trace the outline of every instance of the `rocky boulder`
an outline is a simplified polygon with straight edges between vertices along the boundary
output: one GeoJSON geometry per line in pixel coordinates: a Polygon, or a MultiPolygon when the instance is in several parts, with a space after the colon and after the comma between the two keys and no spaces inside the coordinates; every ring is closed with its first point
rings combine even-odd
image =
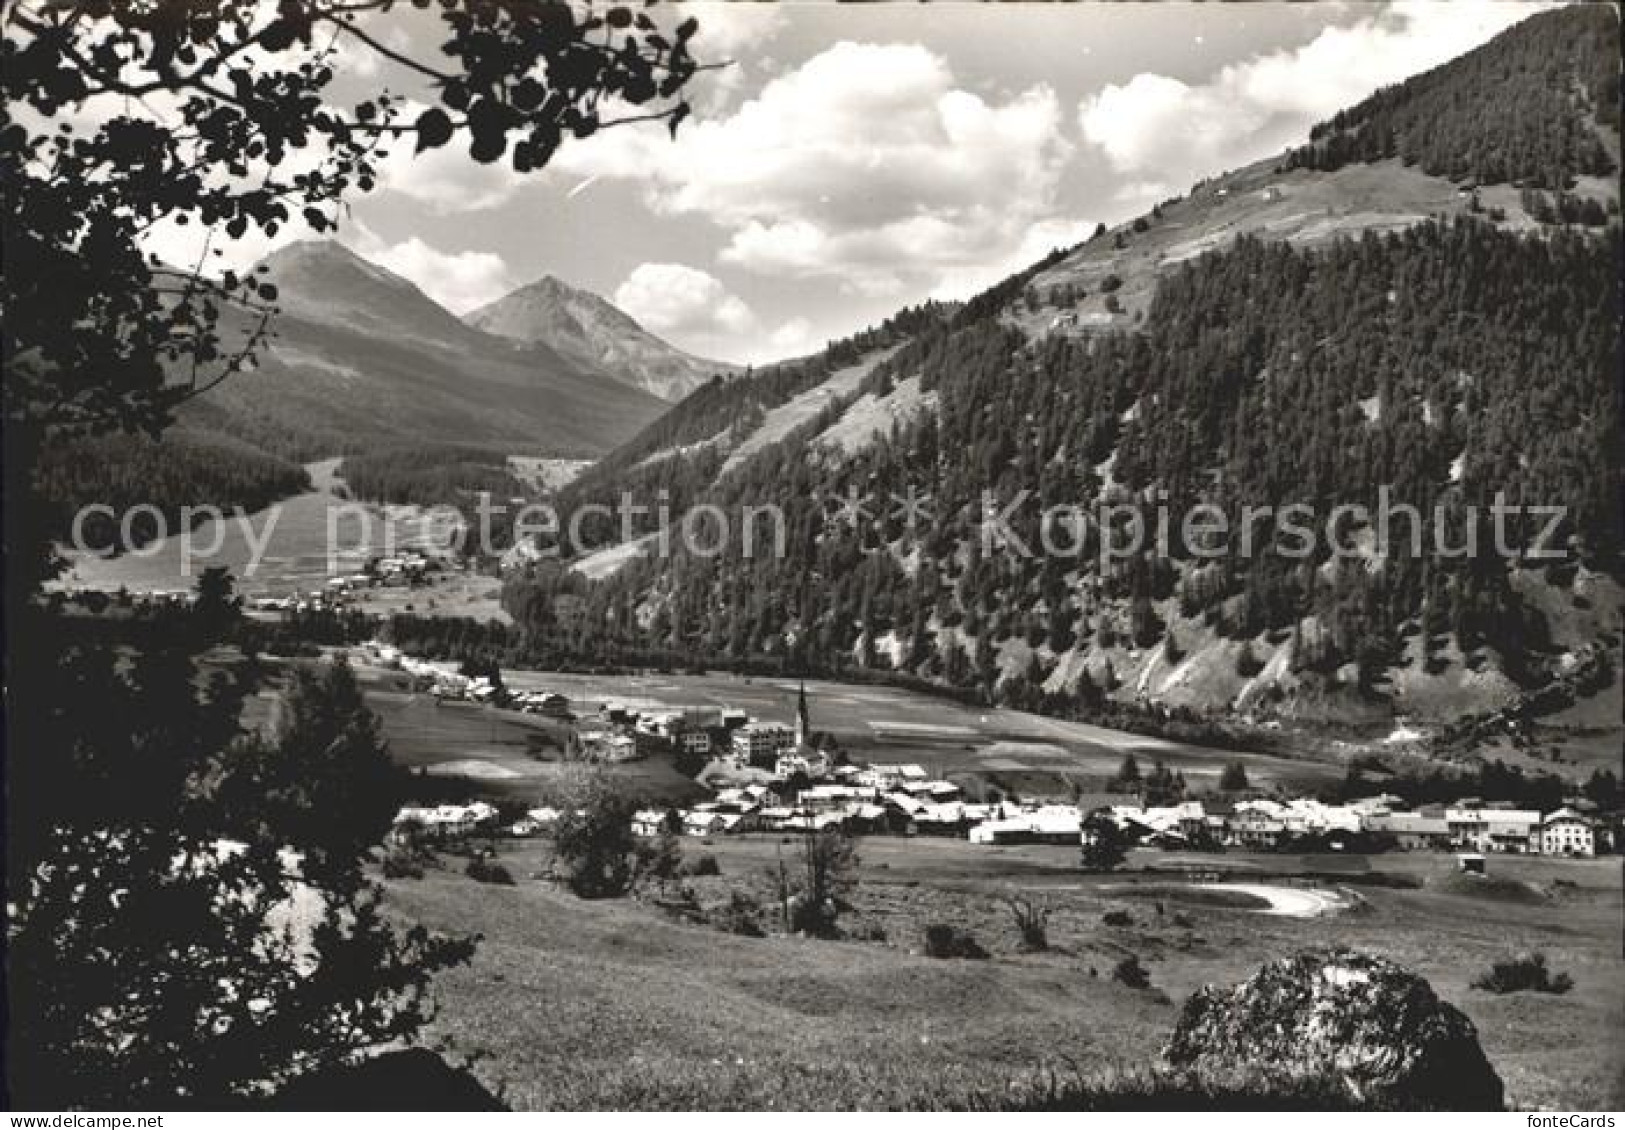
{"type": "Polygon", "coordinates": [[[1231,1077],[1253,1073],[1335,1076],[1355,1102],[1383,1107],[1473,1110],[1503,1110],[1504,1087],[1480,1046],[1474,1025],[1462,1012],[1438,998],[1426,980],[1386,959],[1342,948],[1309,950],[1265,964],[1252,978],[1228,990],[1207,986],[1188,999],[1163,1055],[1173,1067],[1231,1077]]]}

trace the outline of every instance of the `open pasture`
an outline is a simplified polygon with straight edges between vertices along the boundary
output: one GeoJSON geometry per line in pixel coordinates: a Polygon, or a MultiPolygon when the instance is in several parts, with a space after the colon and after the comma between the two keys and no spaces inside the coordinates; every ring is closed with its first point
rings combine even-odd
{"type": "MultiPolygon", "coordinates": [[[[584,902],[533,876],[546,864],[545,840],[517,842],[500,849],[517,887],[486,887],[462,877],[456,858],[424,879],[388,883],[391,907],[434,928],[486,934],[472,965],[440,977],[437,1031],[463,1052],[483,1052],[475,1071],[519,1107],[857,1108],[946,1103],[973,1087],[997,1090],[1041,1067],[1097,1074],[1150,1062],[1168,1035],[1183,999],[1204,983],[1236,983],[1270,958],[1307,946],[1346,945],[1388,956],[1414,969],[1472,1019],[1515,1104],[1528,1108],[1610,1108],[1622,1101],[1617,1040],[1625,1009],[1618,936],[1621,906],[1618,861],[1493,860],[1492,870],[1552,893],[1537,904],[1508,906],[1435,891],[1429,880],[1455,868],[1449,855],[1374,856],[1368,864],[1418,879],[1415,889],[1356,887],[1357,908],[1316,918],[1263,913],[1255,906],[1177,901],[1153,893],[1170,878],[1141,869],[1155,854],[1135,852],[1126,871],[1099,876],[1077,872],[1075,848],[983,848],[956,840],[876,838],[859,841],[860,877],[844,922],[875,940],[822,942],[781,936],[748,939],[680,920],[636,899],[584,902]],[[1492,995],[1469,984],[1491,961],[1536,948],[1577,982],[1567,995],[1492,995]],[[1040,898],[1052,908],[1047,952],[1024,954],[1002,897],[1011,892],[1040,898]],[[992,955],[986,961],[936,960],[921,953],[922,930],[935,921],[966,928],[992,955]],[[1131,990],[1109,976],[1116,963],[1132,954],[1150,971],[1151,989],[1131,990]],[[1144,883],[1146,898],[1122,889],[1144,883]]],[[[796,849],[776,836],[684,841],[687,855],[714,854],[722,874],[686,880],[702,904],[715,905],[739,890],[761,898],[770,935],[774,927],[767,869],[796,849]]],[[[1220,857],[1274,867],[1294,857],[1220,857]]]]}
{"type": "MultiPolygon", "coordinates": [[[[831,733],[851,759],[872,762],[918,762],[939,775],[971,774],[1023,795],[1066,794],[1070,780],[1087,786],[1115,773],[1125,754],[1133,753],[1146,769],[1157,759],[1182,772],[1193,789],[1212,788],[1227,761],[1241,760],[1254,784],[1312,787],[1339,779],[1342,767],[1309,760],[1218,750],[999,708],[969,705],[907,689],[809,680],[806,684],[813,730],[831,733]]],[[[689,675],[667,674],[605,676],[517,670],[503,672],[506,683],[516,690],[549,689],[568,695],[577,714],[591,714],[608,701],[634,708],[732,707],[765,721],[792,725],[799,682],[781,678],[755,678],[725,674],[689,675]]]]}

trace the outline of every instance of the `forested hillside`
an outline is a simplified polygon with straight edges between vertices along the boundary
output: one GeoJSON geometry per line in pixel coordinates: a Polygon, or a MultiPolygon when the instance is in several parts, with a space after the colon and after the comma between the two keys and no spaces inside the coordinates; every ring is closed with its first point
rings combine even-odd
{"type": "Polygon", "coordinates": [[[1349,163],[1397,156],[1431,174],[1490,183],[1519,181],[1530,187],[1563,190],[1579,175],[1610,175],[1617,163],[1592,127],[1593,121],[1618,130],[1620,121],[1619,17],[1613,4],[1583,3],[1531,17],[1470,54],[1384,90],[1312,129],[1310,143],[1287,154],[1286,166],[1333,170],[1349,163]]]}
{"type": "MultiPolygon", "coordinates": [[[[538,563],[509,577],[506,606],[537,640],[583,657],[655,653],[826,670],[864,667],[976,690],[988,698],[1059,711],[1095,710],[1108,700],[1259,714],[1448,716],[1497,704],[1618,643],[1620,592],[1618,369],[1620,229],[1523,211],[1515,205],[1487,208],[1471,192],[1511,176],[1497,153],[1524,149],[1526,128],[1546,138],[1598,139],[1588,101],[1525,98],[1518,114],[1485,119],[1497,145],[1466,144],[1449,180],[1378,165],[1368,177],[1305,168],[1245,170],[1017,276],[955,311],[928,306],[851,345],[863,369],[832,356],[699,391],[588,474],[565,502],[610,502],[623,489],[655,515],[657,505],[778,506],[787,517],[786,555],[638,555],[597,581],[557,563],[538,563]],[[1250,508],[1297,505],[1313,516],[1313,548],[1269,526],[1254,546],[1169,543],[1145,554],[1102,561],[1098,530],[1047,529],[1062,551],[1044,551],[1038,514],[1060,504],[1178,522],[1197,503],[1213,507],[1239,532],[1250,508]],[[1327,521],[1341,505],[1381,506],[1402,510],[1383,555],[1374,528],[1327,521]],[[1501,518],[1510,554],[1495,552],[1495,501],[1507,507],[1560,506],[1564,517],[1548,531],[1544,513],[1501,518]],[[775,413],[821,389],[830,394],[786,427],[768,429],[775,413]],[[1013,544],[985,541],[988,512],[1005,516],[1013,544]]],[[[1449,120],[1443,105],[1500,98],[1486,90],[1511,70],[1553,84],[1613,34],[1590,10],[1542,16],[1448,67],[1379,97],[1384,121],[1449,120]]],[[[1549,187],[1581,193],[1617,217],[1617,198],[1562,172],[1549,187]]]]}
{"type": "Polygon", "coordinates": [[[527,493],[527,488],[509,469],[506,453],[469,445],[435,444],[414,444],[405,446],[372,447],[346,455],[336,471],[353,497],[370,501],[427,506],[464,504],[472,493],[486,492],[501,503],[527,493]]]}
{"type": "Polygon", "coordinates": [[[64,537],[72,536],[75,514],[83,507],[98,505],[112,508],[87,514],[80,526],[82,548],[98,550],[144,544],[160,533],[179,530],[183,506],[213,505],[228,513],[238,506],[249,513],[311,486],[304,467],[274,457],[254,447],[220,436],[202,437],[182,431],[159,442],[145,437],[117,435],[47,447],[34,471],[40,492],[55,508],[64,537]],[[129,543],[124,542],[120,529],[120,518],[129,511],[129,543]],[[132,508],[154,506],[156,511],[132,508]]]}
{"type": "MultiPolygon", "coordinates": [[[[766,367],[733,380],[714,378],[594,465],[559,494],[559,509],[566,513],[594,504],[615,508],[624,493],[644,501],[663,499],[674,513],[694,503],[716,478],[738,443],[758,428],[767,413],[818,387],[835,373],[872,362],[885,350],[907,339],[910,335],[949,316],[952,306],[929,304],[902,311],[880,325],[832,343],[813,356],[766,367]]],[[[619,523],[604,520],[584,523],[582,550],[613,542],[620,535],[619,523]]],[[[634,519],[635,533],[652,531],[658,516],[653,510],[634,519]]]]}

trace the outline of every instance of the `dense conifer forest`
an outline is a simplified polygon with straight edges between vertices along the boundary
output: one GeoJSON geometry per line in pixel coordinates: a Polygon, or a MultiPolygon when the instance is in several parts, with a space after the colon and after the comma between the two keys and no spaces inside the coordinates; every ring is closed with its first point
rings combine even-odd
{"type": "Polygon", "coordinates": [[[1287,154],[1286,167],[1331,171],[1348,164],[1397,156],[1431,174],[1486,183],[1517,182],[1536,188],[1565,190],[1579,174],[1605,176],[1615,172],[1615,163],[1593,129],[1593,122],[1620,128],[1620,80],[1617,8],[1611,4],[1579,4],[1533,17],[1462,58],[1388,88],[1313,128],[1310,143],[1287,154]]]}
{"type": "Polygon", "coordinates": [[[438,444],[392,445],[365,448],[346,454],[337,471],[353,498],[369,501],[427,506],[465,504],[471,496],[484,491],[502,502],[525,494],[527,487],[512,474],[505,453],[469,446],[438,444]]]}
{"type": "MultiPolygon", "coordinates": [[[[717,454],[671,462],[663,488],[688,475],[687,496],[728,510],[774,502],[788,515],[786,558],[638,560],[601,584],[546,563],[509,582],[507,605],[521,622],[574,648],[607,644],[736,659],[773,652],[817,668],[891,667],[881,637],[900,638],[902,671],[1009,697],[1033,696],[1059,654],[1089,641],[1180,648],[1158,609],[1177,596],[1178,613],[1235,640],[1297,632],[1294,664],[1328,673],[1352,662],[1371,691],[1411,631],[1454,635],[1464,649],[1501,645],[1508,666],[1542,640],[1539,622],[1515,594],[1506,560],[1438,553],[1463,542],[1467,514],[1487,546],[1490,503],[1562,505],[1569,516],[1549,537],[1566,567],[1616,568],[1617,524],[1617,243],[1563,230],[1528,237],[1468,218],[1306,250],[1247,237],[1167,273],[1142,328],[1090,337],[1054,335],[1031,341],[987,303],[978,317],[931,318],[869,375],[861,391],[880,393],[916,373],[940,405],[843,460],[813,447],[828,412],[714,482],[717,454]],[[1303,561],[1273,550],[1203,559],[1176,538],[1168,552],[1096,566],[1095,546],[1086,541],[1076,557],[980,551],[984,490],[1002,511],[1029,492],[1007,523],[1021,542],[1038,544],[1041,506],[1106,502],[1143,509],[1149,529],[1157,502],[1176,515],[1200,502],[1221,508],[1239,530],[1243,507],[1302,503],[1324,518],[1339,503],[1416,507],[1423,553],[1394,552],[1380,569],[1333,560],[1326,544],[1303,561]],[[1035,649],[1030,671],[1000,680],[998,646],[1016,635],[1035,649]],[[911,530],[893,502],[912,491],[931,500],[931,523],[911,530]],[[859,498],[871,521],[839,521],[828,499],[859,498]]],[[[1545,523],[1527,515],[1506,522],[1511,546],[1533,549],[1545,523]]]]}
{"type": "MultiPolygon", "coordinates": [[[[74,516],[80,508],[102,503],[121,516],[137,506],[152,505],[162,517],[162,528],[175,533],[184,507],[214,505],[229,513],[235,506],[251,512],[310,487],[306,469],[224,436],[194,436],[181,432],[157,441],[143,436],[119,435],[62,443],[46,448],[34,471],[37,488],[54,509],[61,537],[72,536],[74,516]]],[[[119,520],[97,511],[81,524],[85,548],[100,550],[120,545],[119,520]]],[[[132,545],[144,544],[160,531],[157,513],[138,509],[131,515],[130,530],[132,545]]]]}

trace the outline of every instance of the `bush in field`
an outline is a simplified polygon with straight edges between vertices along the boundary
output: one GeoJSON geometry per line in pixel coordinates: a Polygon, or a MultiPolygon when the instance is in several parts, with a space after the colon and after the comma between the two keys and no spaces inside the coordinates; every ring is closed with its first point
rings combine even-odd
{"type": "Polygon", "coordinates": [[[511,873],[505,866],[486,856],[476,855],[469,860],[465,868],[465,874],[477,882],[495,885],[515,886],[515,880],[511,873]]]}
{"type": "Polygon", "coordinates": [[[384,877],[393,879],[408,878],[422,878],[427,867],[436,865],[437,861],[433,851],[422,841],[410,835],[395,837],[386,847],[380,864],[384,877]]]}
{"type": "Polygon", "coordinates": [[[1573,986],[1572,978],[1566,973],[1553,974],[1548,970],[1546,956],[1541,953],[1519,955],[1508,960],[1495,962],[1490,969],[1472,982],[1472,987],[1499,994],[1527,991],[1555,994],[1567,993],[1573,986]]]}
{"type": "Polygon", "coordinates": [[[388,879],[421,879],[424,874],[424,868],[409,856],[398,852],[390,852],[383,858],[381,868],[383,876],[388,879]]]}
{"type": "Polygon", "coordinates": [[[704,854],[685,864],[682,870],[683,874],[695,877],[708,877],[721,875],[721,869],[714,855],[704,854]]]}
{"type": "Polygon", "coordinates": [[[853,841],[840,830],[827,829],[822,831],[807,830],[802,839],[798,867],[792,869],[781,856],[770,875],[775,884],[786,928],[790,932],[830,938],[836,934],[836,922],[845,896],[856,884],[857,857],[853,841]]]}
{"type": "Polygon", "coordinates": [[[1052,909],[1048,904],[1022,895],[1009,895],[1004,900],[1021,940],[1022,952],[1041,952],[1048,949],[1047,925],[1052,909]]]}
{"type": "Polygon", "coordinates": [[[557,804],[562,813],[552,828],[557,869],[572,892],[583,898],[617,897],[627,893],[637,877],[644,854],[631,828],[636,807],[633,801],[617,790],[602,768],[582,766],[569,776],[560,791],[557,804]]]}
{"type": "Polygon", "coordinates": [[[924,950],[928,957],[943,959],[985,959],[990,955],[967,930],[949,924],[937,923],[927,926],[924,932],[924,950]]]}
{"type": "Polygon", "coordinates": [[[1105,913],[1102,917],[1103,924],[1114,927],[1127,927],[1133,925],[1133,919],[1129,912],[1122,910],[1113,910],[1105,913]]]}
{"type": "Polygon", "coordinates": [[[1113,969],[1111,977],[1116,981],[1134,989],[1144,989],[1150,987],[1150,975],[1136,956],[1131,955],[1121,960],[1113,969]]]}
{"type": "Polygon", "coordinates": [[[727,933],[749,937],[762,937],[766,934],[761,922],[761,905],[755,897],[741,891],[732,891],[729,896],[728,902],[710,914],[709,919],[713,925],[727,933]]]}
{"type": "Polygon", "coordinates": [[[691,872],[685,867],[680,837],[667,828],[651,841],[642,842],[638,846],[637,874],[641,877],[652,878],[663,883],[691,872]]]}

